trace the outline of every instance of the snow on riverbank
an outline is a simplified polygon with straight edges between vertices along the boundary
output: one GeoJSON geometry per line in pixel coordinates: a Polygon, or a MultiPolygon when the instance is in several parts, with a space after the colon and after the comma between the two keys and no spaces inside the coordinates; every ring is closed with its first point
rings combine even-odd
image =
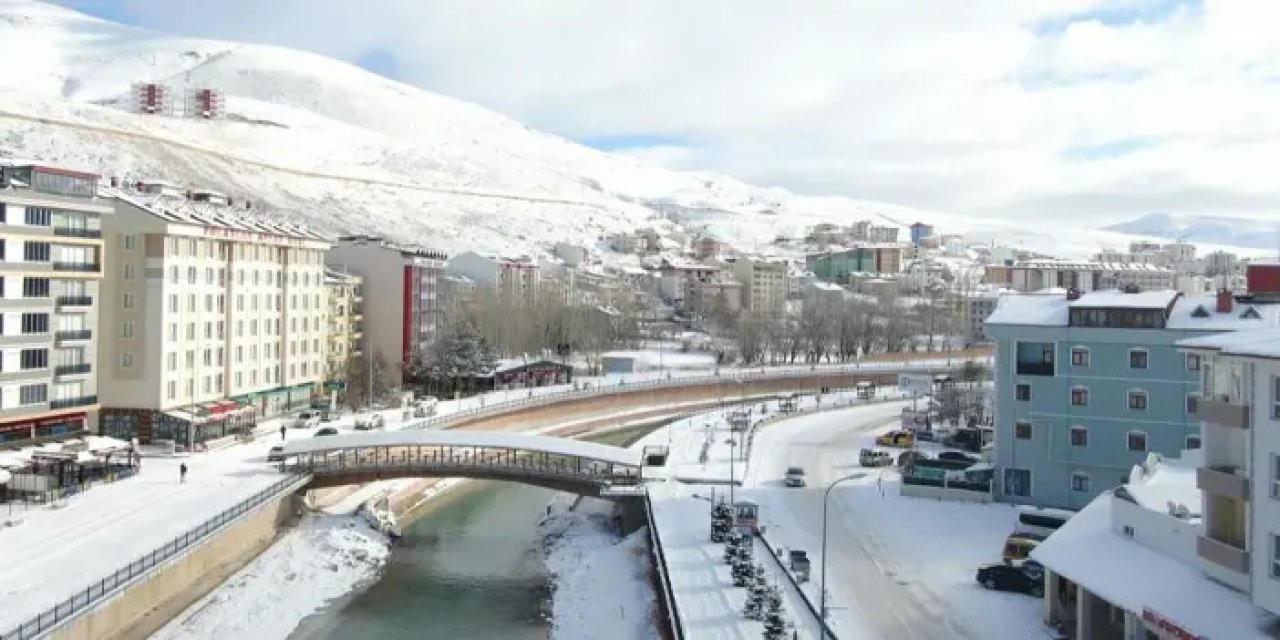
{"type": "Polygon", "coordinates": [[[551,640],[594,640],[607,630],[607,637],[616,640],[647,640],[661,636],[654,624],[656,601],[650,579],[650,563],[647,546],[647,530],[643,528],[621,539],[611,526],[609,517],[603,513],[578,511],[555,515],[542,524],[542,529],[547,541],[546,565],[554,583],[551,640]]]}
{"type": "Polygon", "coordinates": [[[267,640],[287,638],[303,618],[319,610],[329,602],[376,578],[390,555],[386,538],[372,529],[358,516],[308,516],[252,562],[211,593],[194,604],[154,635],[151,640],[190,640],[244,638],[267,640]]]}

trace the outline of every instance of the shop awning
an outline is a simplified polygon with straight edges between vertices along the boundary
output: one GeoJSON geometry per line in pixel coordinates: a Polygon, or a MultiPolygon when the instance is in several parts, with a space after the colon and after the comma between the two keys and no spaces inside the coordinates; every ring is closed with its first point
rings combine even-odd
{"type": "Polygon", "coordinates": [[[165,415],[175,419],[194,424],[199,424],[205,422],[204,418],[195,415],[189,412],[181,410],[171,410],[163,412],[165,415]]]}

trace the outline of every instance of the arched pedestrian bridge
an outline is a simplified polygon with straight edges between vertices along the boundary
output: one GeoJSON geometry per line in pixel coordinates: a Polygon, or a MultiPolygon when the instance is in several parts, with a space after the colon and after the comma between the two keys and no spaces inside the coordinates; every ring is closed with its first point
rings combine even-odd
{"type": "Polygon", "coordinates": [[[461,430],[457,431],[401,431],[329,436],[293,441],[284,445],[281,469],[286,472],[312,475],[311,489],[406,477],[458,477],[512,481],[593,496],[600,496],[627,487],[638,487],[642,478],[641,452],[614,446],[550,436],[461,430]]]}

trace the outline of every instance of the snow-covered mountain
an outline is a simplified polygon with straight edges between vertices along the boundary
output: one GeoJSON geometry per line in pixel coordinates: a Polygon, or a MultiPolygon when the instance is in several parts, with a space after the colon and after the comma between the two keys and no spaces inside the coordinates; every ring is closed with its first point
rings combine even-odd
{"type": "Polygon", "coordinates": [[[1161,213],[1151,213],[1132,220],[1105,227],[1111,231],[1167,239],[1183,239],[1196,244],[1209,243],[1275,251],[1280,247],[1280,222],[1269,222],[1253,219],[1234,217],[1187,215],[1173,215],[1161,213]]]}
{"type": "Polygon", "coordinates": [[[754,187],[727,176],[676,172],[594,150],[529,128],[486,109],[383,78],[347,63],[285,48],[185,38],[120,25],[33,0],[0,0],[0,55],[12,62],[0,76],[0,156],[28,158],[128,179],[156,178],[219,190],[238,199],[249,198],[328,232],[376,232],[453,251],[470,248],[533,253],[559,239],[594,246],[603,235],[644,226],[681,224],[689,232],[705,231],[742,249],[769,252],[773,238],[798,235],[817,222],[849,223],[864,218],[903,226],[920,218],[944,232],[965,232],[975,240],[995,240],[1061,253],[1082,255],[1123,239],[1117,233],[1056,229],[1040,221],[1022,226],[840,198],[799,196],[780,189],[754,187]],[[134,114],[128,109],[131,82],[163,82],[178,97],[189,87],[213,87],[225,93],[228,117],[211,121],[134,114]]]}

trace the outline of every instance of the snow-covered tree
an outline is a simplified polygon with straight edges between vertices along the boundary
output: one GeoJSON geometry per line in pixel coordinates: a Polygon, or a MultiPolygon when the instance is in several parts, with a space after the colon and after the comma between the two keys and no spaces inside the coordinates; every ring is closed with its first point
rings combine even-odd
{"type": "Polygon", "coordinates": [[[459,379],[468,379],[486,374],[493,370],[497,360],[497,356],[489,341],[474,323],[464,317],[452,321],[446,326],[444,331],[421,359],[414,359],[417,369],[414,373],[421,377],[441,381],[449,380],[455,384],[459,379]]]}

